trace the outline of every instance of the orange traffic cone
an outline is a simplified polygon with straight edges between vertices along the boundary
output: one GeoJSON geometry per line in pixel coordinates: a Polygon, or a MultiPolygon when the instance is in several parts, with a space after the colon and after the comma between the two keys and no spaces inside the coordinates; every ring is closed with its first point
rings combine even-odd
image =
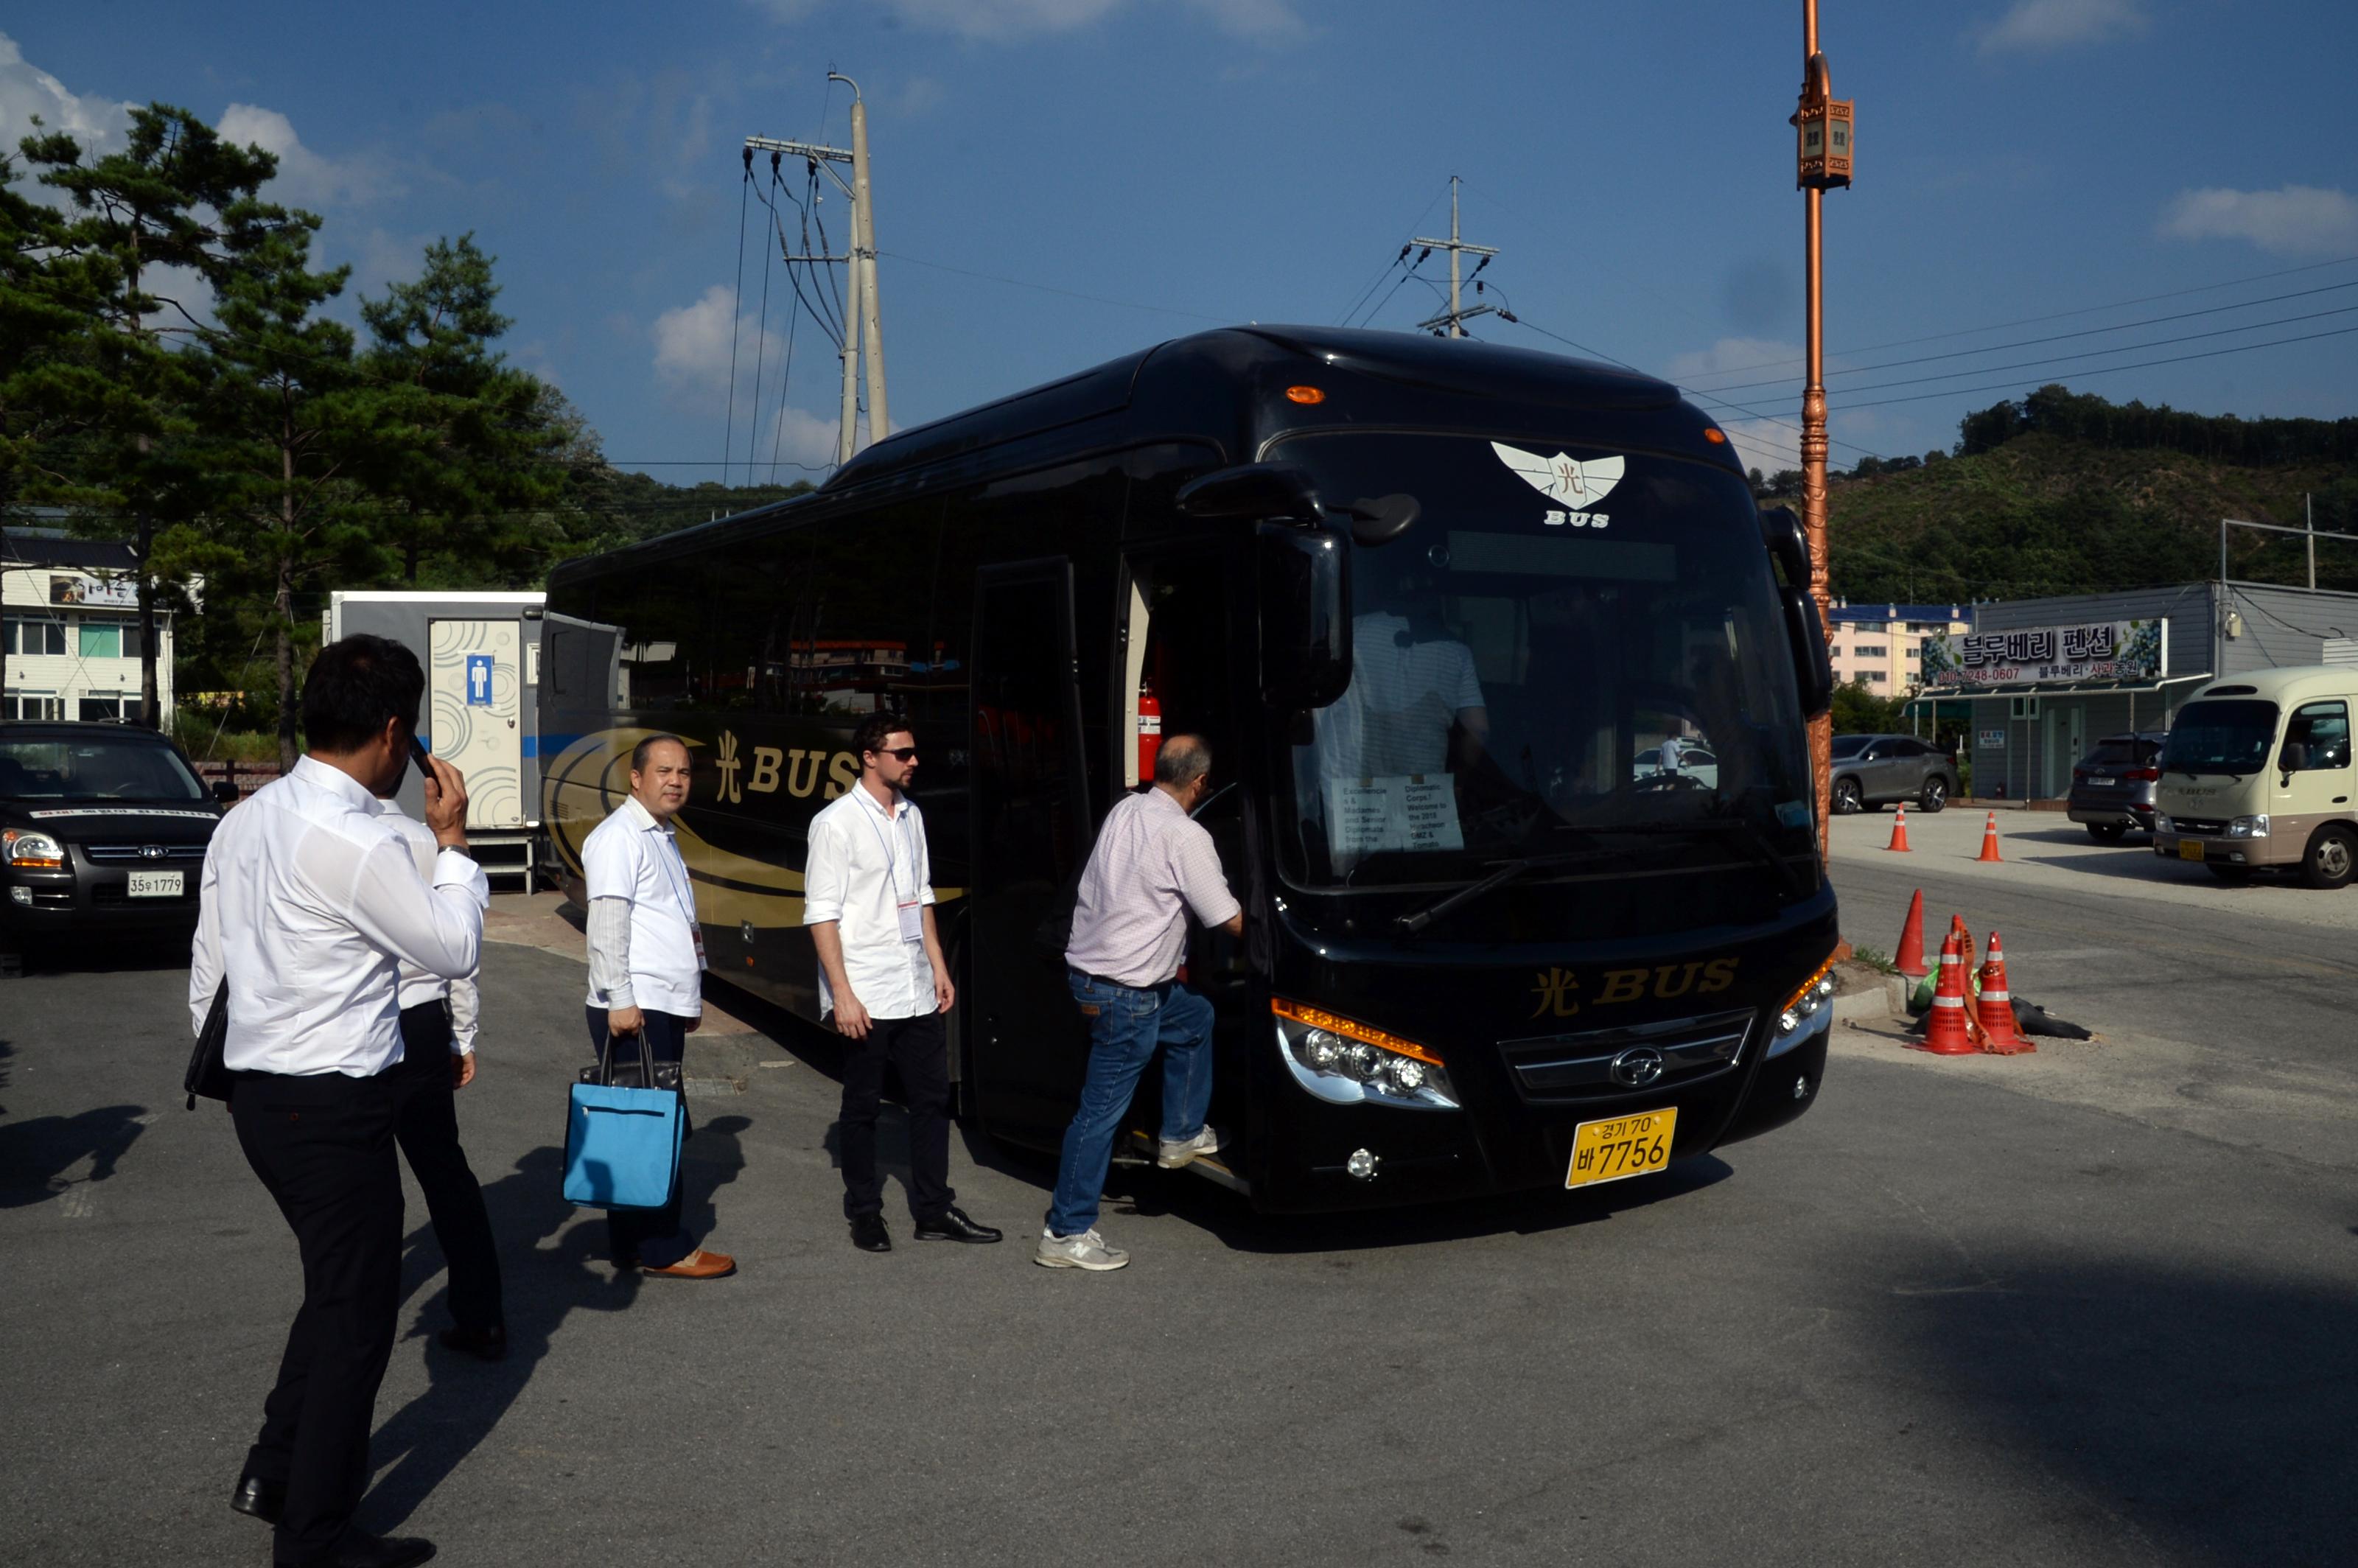
{"type": "Polygon", "coordinates": [[[2034,1051],[2037,1047],[2020,1034],[2013,1015],[1999,934],[1994,930],[1988,950],[1988,961],[1982,973],[1980,993],[1975,1011],[1976,1020],[1985,1038],[1982,1048],[1988,1054],[2013,1054],[2034,1051]]]}
{"type": "MultiPolygon", "coordinates": [[[[1969,929],[1960,916],[1952,914],[1952,922],[1950,935],[1957,944],[1962,974],[1969,980],[1974,972],[1974,944],[1969,929]]],[[[1970,996],[1971,988],[1968,982],[1963,994],[1970,996]]]]}
{"type": "Polygon", "coordinates": [[[1922,922],[1923,895],[1920,887],[1913,893],[1893,962],[1899,973],[1910,979],[1922,979],[1930,971],[1924,957],[1922,922]]]}
{"type": "Polygon", "coordinates": [[[1923,1050],[1932,1054],[1953,1055],[1975,1054],[1966,1026],[1965,989],[1956,939],[1952,936],[1943,941],[1938,986],[1929,1012],[1923,1050]]]}
{"type": "Polygon", "coordinates": [[[1907,832],[1905,807],[1903,803],[1898,808],[1892,834],[1886,850],[1899,852],[1911,852],[1907,832]]]}
{"type": "Polygon", "coordinates": [[[1987,816],[1984,841],[1977,860],[1983,862],[2000,862],[2002,858],[1999,852],[1998,839],[1994,810],[1987,816]]]}

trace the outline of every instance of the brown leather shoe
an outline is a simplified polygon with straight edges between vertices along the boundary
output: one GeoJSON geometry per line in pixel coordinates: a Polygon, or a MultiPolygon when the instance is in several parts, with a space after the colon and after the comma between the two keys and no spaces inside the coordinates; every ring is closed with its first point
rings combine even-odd
{"type": "Polygon", "coordinates": [[[642,1271],[648,1276],[696,1280],[717,1279],[733,1274],[737,1266],[730,1255],[699,1249],[679,1262],[663,1268],[643,1266],[642,1271]]]}

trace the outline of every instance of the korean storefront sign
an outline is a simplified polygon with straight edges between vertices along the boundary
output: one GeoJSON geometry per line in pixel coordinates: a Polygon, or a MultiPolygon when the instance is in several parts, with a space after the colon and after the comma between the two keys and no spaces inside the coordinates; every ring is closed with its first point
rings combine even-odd
{"type": "Polygon", "coordinates": [[[2167,620],[2156,619],[2088,622],[1961,634],[1939,633],[1927,638],[1922,647],[1922,675],[1927,687],[1957,689],[1982,686],[2158,679],[2167,664],[2167,620]]]}

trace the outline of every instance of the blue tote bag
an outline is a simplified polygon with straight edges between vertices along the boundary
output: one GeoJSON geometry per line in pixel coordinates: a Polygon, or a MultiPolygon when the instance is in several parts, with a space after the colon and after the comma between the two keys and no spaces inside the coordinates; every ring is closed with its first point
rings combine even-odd
{"type": "Polygon", "coordinates": [[[638,1086],[613,1083],[611,1037],[597,1068],[588,1069],[570,1089],[563,1190],[568,1203],[611,1209],[661,1209],[670,1202],[676,1183],[686,1127],[685,1103],[675,1069],[665,1063],[667,1084],[661,1082],[642,1033],[639,1037],[640,1070],[638,1086]]]}

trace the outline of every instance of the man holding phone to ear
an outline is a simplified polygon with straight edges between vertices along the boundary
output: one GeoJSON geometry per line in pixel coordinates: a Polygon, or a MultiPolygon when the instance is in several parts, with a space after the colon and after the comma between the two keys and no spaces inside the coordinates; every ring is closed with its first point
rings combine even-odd
{"type": "Polygon", "coordinates": [[[373,1404],[396,1334],[404,1204],[395,1142],[404,1096],[397,971],[403,963],[449,980],[471,975],[478,965],[488,885],[467,852],[465,784],[449,762],[430,762],[424,817],[438,847],[429,881],[379,806],[408,765],[426,681],[416,655],[398,643],[362,634],[327,645],[312,662],[300,696],[307,756],[223,818],[207,849],[189,981],[192,1028],[200,1033],[218,986],[228,986],[225,1065],[238,1076],[229,1108],[243,1153],[296,1235],[305,1292],[231,1507],[275,1524],[274,1560],[284,1568],[402,1568],[435,1554],[428,1541],[367,1536],[351,1523],[367,1480],[373,1404]]]}

